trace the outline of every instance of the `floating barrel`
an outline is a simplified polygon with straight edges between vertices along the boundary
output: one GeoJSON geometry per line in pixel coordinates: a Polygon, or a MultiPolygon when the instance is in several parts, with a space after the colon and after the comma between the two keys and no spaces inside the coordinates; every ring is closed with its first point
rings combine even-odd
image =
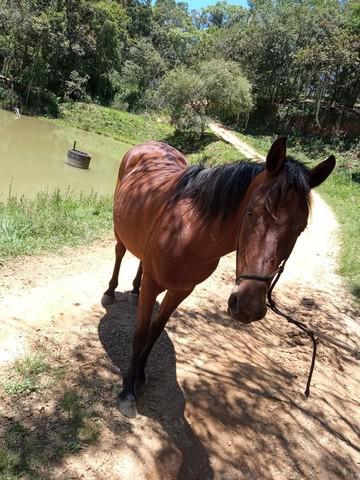
{"type": "Polygon", "coordinates": [[[72,166],[84,169],[88,169],[91,158],[91,156],[87,153],[76,149],[76,142],[74,142],[74,144],[73,148],[68,150],[66,163],[72,166]]]}

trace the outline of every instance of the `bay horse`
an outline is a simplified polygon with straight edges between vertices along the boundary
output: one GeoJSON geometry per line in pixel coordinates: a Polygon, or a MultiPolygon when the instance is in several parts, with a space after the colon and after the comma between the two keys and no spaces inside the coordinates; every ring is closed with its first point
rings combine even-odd
{"type": "Polygon", "coordinates": [[[228,299],[228,312],[235,321],[247,323],[262,319],[266,313],[266,296],[271,282],[283,261],[288,258],[299,235],[306,228],[310,207],[311,189],[319,185],[328,177],[335,166],[335,157],[331,156],[312,169],[286,156],[286,138],[278,138],[271,146],[265,164],[241,162],[208,168],[201,166],[188,166],[183,154],[165,143],[151,142],[135,146],[126,153],[120,166],[114,197],[113,219],[116,242],[116,259],[113,274],[103,298],[103,305],[114,302],[121,261],[127,249],[141,260],[133,285],[132,296],[139,297],[135,331],[132,344],[132,358],[117,402],[121,411],[126,416],[136,416],[136,399],[142,393],[145,383],[145,368],[151,349],[163,330],[171,314],[193,290],[195,286],[210,276],[216,268],[221,257],[233,251],[237,252],[236,267],[236,281],[228,299]],[[152,319],[153,307],[157,296],[164,290],[166,293],[156,316],[152,319]]]}

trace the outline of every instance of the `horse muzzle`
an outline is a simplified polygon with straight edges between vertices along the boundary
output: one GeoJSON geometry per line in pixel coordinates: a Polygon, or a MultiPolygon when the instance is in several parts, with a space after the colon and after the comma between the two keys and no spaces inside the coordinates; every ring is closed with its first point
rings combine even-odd
{"type": "Polygon", "coordinates": [[[260,320],[265,316],[267,311],[266,300],[267,288],[265,284],[259,284],[259,282],[248,281],[235,286],[232,291],[228,301],[228,314],[235,320],[245,324],[260,320]]]}

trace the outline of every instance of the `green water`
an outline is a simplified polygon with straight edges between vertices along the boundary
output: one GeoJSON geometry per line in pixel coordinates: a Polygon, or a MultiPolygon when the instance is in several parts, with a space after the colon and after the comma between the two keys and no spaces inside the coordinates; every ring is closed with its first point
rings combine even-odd
{"type": "Polygon", "coordinates": [[[6,199],[10,188],[12,193],[33,197],[39,191],[60,188],[63,192],[69,190],[75,194],[94,191],[100,194],[113,194],[118,170],[121,159],[124,154],[131,146],[102,136],[71,128],[54,125],[49,122],[35,118],[23,116],[16,118],[15,114],[0,109],[0,201],[6,199]],[[86,170],[79,169],[65,164],[68,149],[72,148],[74,140],[77,140],[77,149],[85,151],[91,155],[90,168],[86,170]]]}

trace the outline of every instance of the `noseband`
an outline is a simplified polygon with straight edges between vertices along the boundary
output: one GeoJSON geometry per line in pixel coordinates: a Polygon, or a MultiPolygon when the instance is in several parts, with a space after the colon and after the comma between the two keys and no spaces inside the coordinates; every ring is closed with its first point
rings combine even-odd
{"type": "Polygon", "coordinates": [[[235,284],[238,285],[242,279],[247,280],[253,280],[266,282],[271,281],[275,278],[274,277],[278,275],[277,279],[275,280],[277,281],[284,269],[287,259],[285,259],[275,271],[270,274],[266,275],[250,274],[241,274],[237,276],[235,280],[235,284]]]}

